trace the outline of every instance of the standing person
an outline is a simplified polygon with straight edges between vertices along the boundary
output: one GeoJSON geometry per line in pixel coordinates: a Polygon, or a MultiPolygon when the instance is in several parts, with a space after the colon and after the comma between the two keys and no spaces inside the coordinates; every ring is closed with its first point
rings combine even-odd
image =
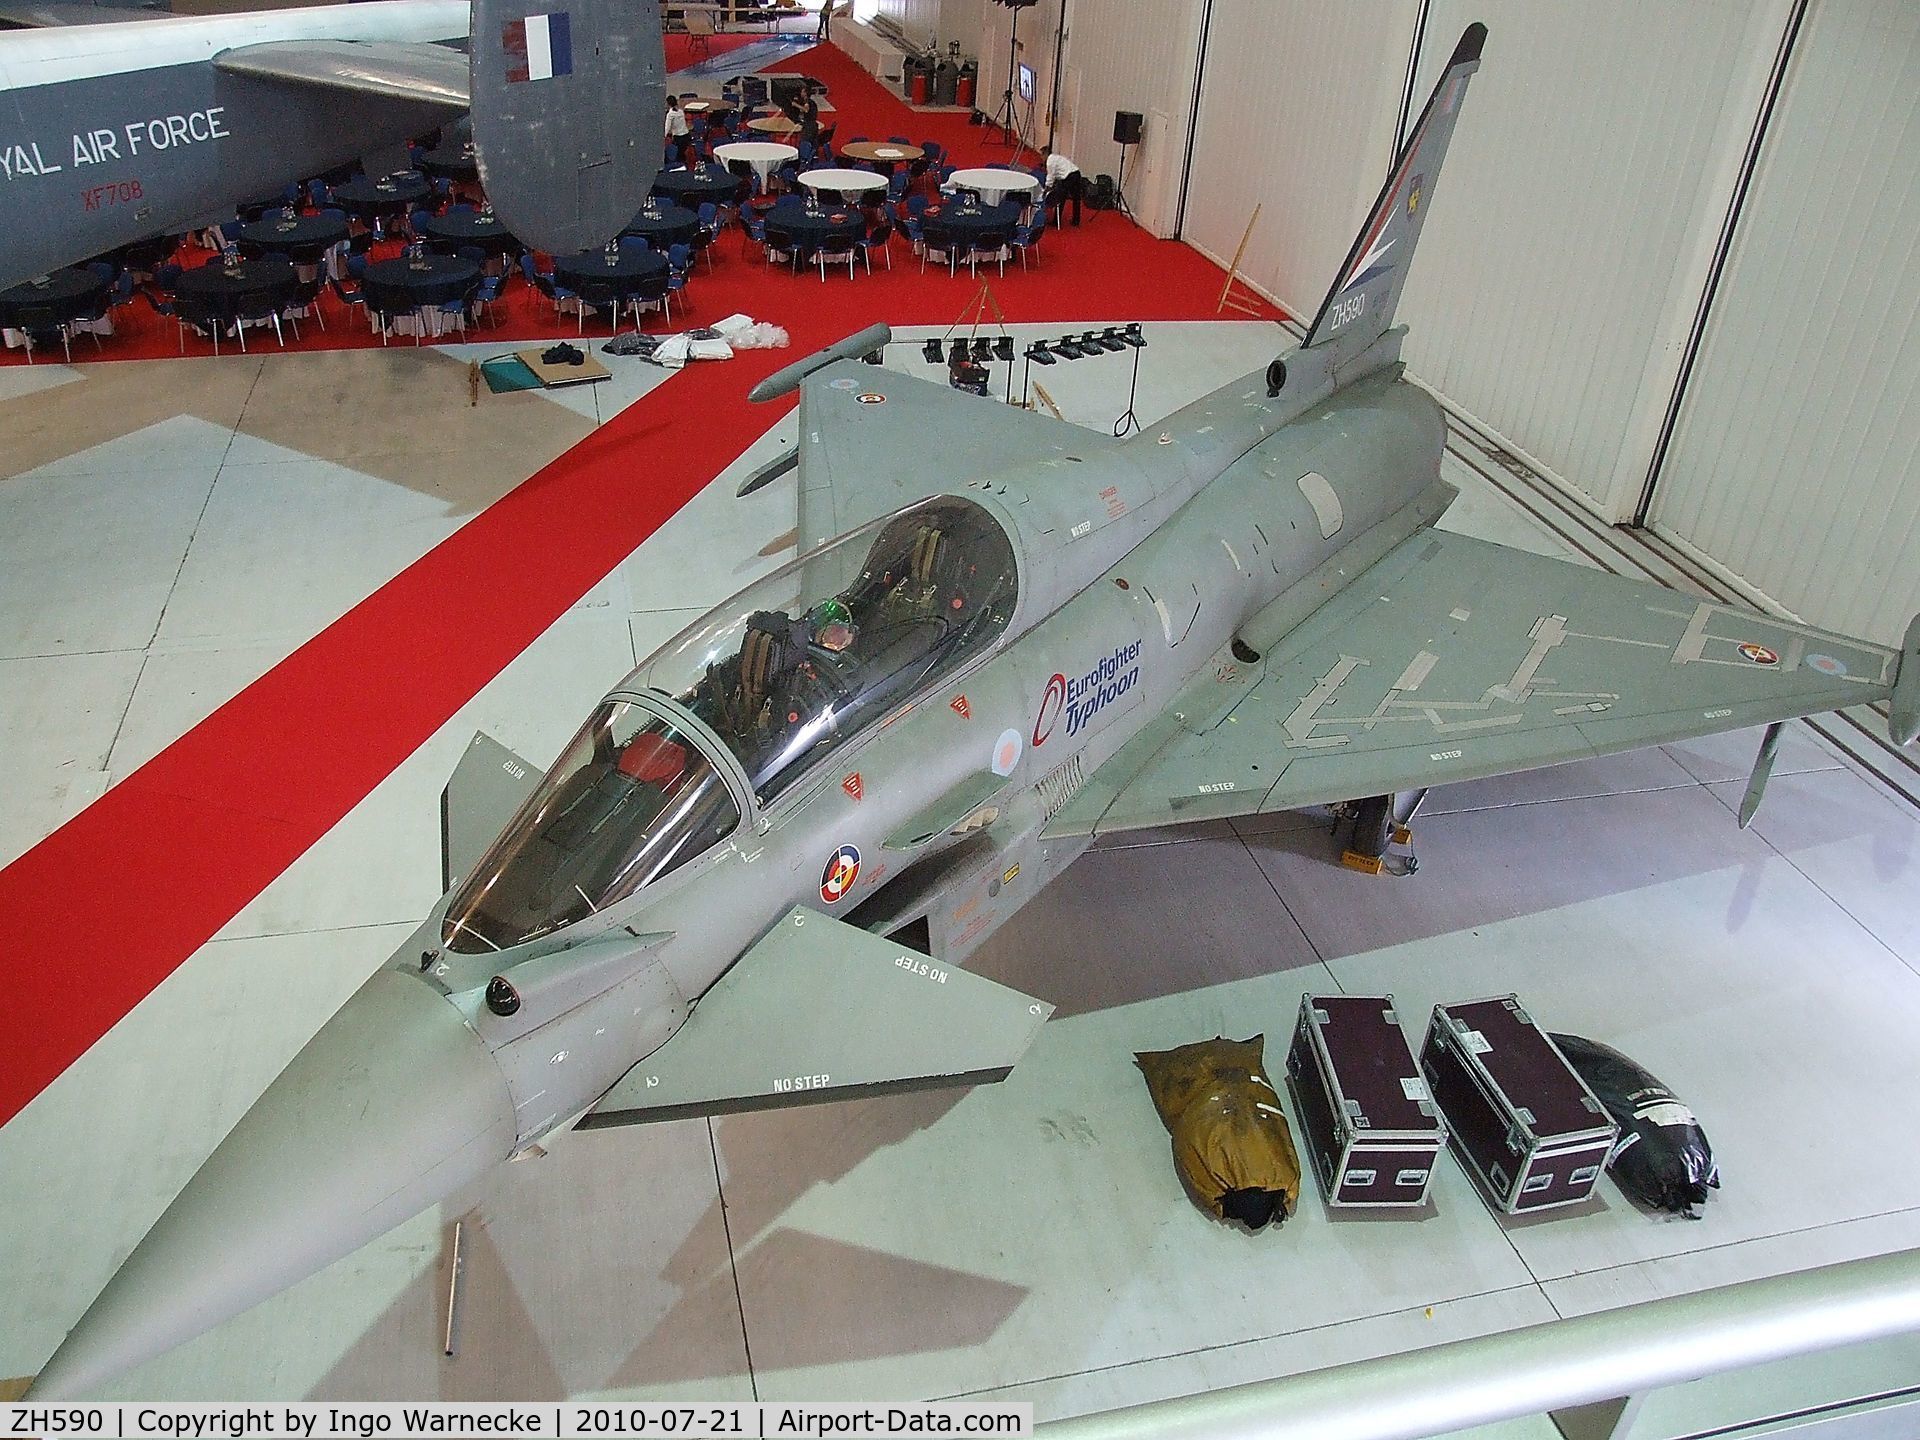
{"type": "Polygon", "coordinates": [[[1086,186],[1084,173],[1070,158],[1049,146],[1044,148],[1046,185],[1045,208],[1058,208],[1060,224],[1065,222],[1065,205],[1070,200],[1073,207],[1072,225],[1080,227],[1086,186]]]}
{"type": "Polygon", "coordinates": [[[667,143],[674,148],[683,167],[689,164],[688,150],[691,127],[681,104],[681,96],[670,94],[667,98],[667,108],[665,116],[665,138],[667,143]]]}
{"type": "Polygon", "coordinates": [[[792,97],[780,107],[783,114],[799,128],[796,138],[809,144],[816,144],[820,135],[819,107],[810,85],[792,97]]]}
{"type": "Polygon", "coordinates": [[[818,22],[816,36],[817,41],[824,42],[831,39],[831,19],[835,0],[822,0],[818,14],[818,22]]]}

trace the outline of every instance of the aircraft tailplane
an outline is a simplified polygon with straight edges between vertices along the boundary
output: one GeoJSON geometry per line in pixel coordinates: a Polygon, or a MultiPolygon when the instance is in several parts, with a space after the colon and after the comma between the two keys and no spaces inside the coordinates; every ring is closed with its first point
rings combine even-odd
{"type": "Polygon", "coordinates": [[[547,0],[472,0],[470,60],[472,127],[480,176],[498,216],[517,238],[534,249],[562,254],[600,247],[619,234],[643,203],[663,160],[665,67],[660,6],[631,0],[572,0],[562,9],[547,0]]]}
{"type": "Polygon", "coordinates": [[[1395,311],[1469,80],[1479,64],[1487,27],[1477,22],[1466,28],[1389,174],[1388,179],[1316,315],[1302,348],[1337,347],[1334,364],[1360,354],[1393,325],[1395,311]]]}

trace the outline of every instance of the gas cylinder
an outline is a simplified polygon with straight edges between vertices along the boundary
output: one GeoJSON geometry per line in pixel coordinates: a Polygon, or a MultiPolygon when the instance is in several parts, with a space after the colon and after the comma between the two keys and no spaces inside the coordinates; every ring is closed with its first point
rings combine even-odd
{"type": "Polygon", "coordinates": [[[977,84],[978,66],[976,61],[970,60],[961,65],[956,84],[955,105],[970,108],[974,105],[977,84]]]}

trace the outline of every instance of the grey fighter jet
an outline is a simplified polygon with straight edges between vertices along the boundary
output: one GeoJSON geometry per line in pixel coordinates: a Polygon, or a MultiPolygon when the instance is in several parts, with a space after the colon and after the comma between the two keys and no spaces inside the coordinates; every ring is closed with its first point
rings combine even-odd
{"type": "MultiPolygon", "coordinates": [[[[401,169],[404,141],[471,113],[476,162],[490,199],[509,230],[531,247],[562,253],[591,248],[613,237],[641,205],[659,165],[665,72],[659,7],[617,0],[416,0],[370,2],[198,17],[155,15],[0,32],[0,289],[132,241],[230,219],[237,204],[278,195],[287,184],[359,160],[401,169]]],[[[0,16],[35,19],[33,10],[0,7],[0,16]]]]}
{"type": "Polygon", "coordinates": [[[443,798],[447,893],[415,934],[294,1059],[144,1238],[43,1371],[36,1394],[81,1392],[298,1280],[570,1125],[592,1128],[1001,1077],[1034,1039],[1050,1007],[958,968],[981,942],[1104,832],[1369,797],[1382,815],[1396,793],[1891,698],[1895,736],[1920,733],[1920,620],[1896,651],[1432,529],[1455,493],[1438,477],[1445,429],[1436,402],[1403,379],[1393,315],[1485,30],[1467,29],[1302,346],[1124,443],[859,363],[889,338],[876,328],[771,377],[756,398],[799,392],[800,557],[684,631],[613,688],[546,773],[477,736],[443,798]],[[969,457],[965,482],[931,497],[914,488],[928,451],[969,457]]]}

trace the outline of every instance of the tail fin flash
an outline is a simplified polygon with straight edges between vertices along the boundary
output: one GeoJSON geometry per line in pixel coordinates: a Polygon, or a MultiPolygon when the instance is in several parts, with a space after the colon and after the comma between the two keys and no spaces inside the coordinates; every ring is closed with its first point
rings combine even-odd
{"type": "Polygon", "coordinates": [[[1478,69],[1487,28],[1476,22],[1466,29],[1405,143],[1385,185],[1315,318],[1302,348],[1338,345],[1344,357],[1358,354],[1390,327],[1470,77],[1478,69]]]}
{"type": "Polygon", "coordinates": [[[615,238],[644,201],[661,164],[666,75],[660,6],[633,0],[471,0],[470,89],[473,136],[481,181],[500,218],[528,248],[561,254],[599,247],[615,238]]]}

